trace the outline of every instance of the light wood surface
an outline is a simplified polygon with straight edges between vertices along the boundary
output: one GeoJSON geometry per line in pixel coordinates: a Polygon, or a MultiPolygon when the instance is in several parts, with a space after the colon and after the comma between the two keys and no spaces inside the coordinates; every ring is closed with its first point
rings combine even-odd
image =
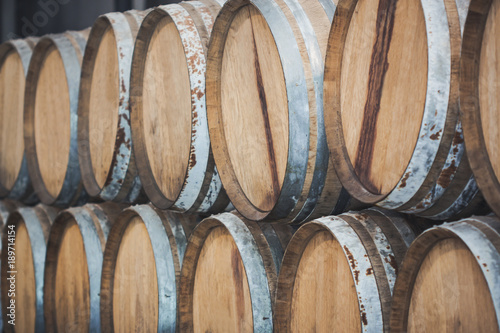
{"type": "Polygon", "coordinates": [[[120,84],[118,69],[118,58],[115,34],[112,28],[108,27],[101,40],[97,53],[92,78],[88,116],[89,128],[89,144],[92,167],[97,183],[101,188],[104,187],[113,158],[117,133],[120,84]]]}
{"type": "Polygon", "coordinates": [[[23,119],[24,103],[25,77],[23,65],[20,56],[15,50],[11,50],[2,60],[0,71],[0,154],[0,184],[8,190],[12,189],[19,174],[24,154],[23,119]]]}
{"type": "Polygon", "coordinates": [[[291,332],[331,332],[334,328],[340,332],[361,332],[360,316],[358,305],[357,293],[348,263],[340,245],[330,233],[323,231],[316,234],[308,243],[302,255],[296,274],[291,307],[291,332]]]}
{"type": "Polygon", "coordinates": [[[408,332],[498,332],[498,325],[489,289],[482,272],[476,260],[464,243],[457,239],[447,239],[436,244],[425,257],[413,286],[408,317],[408,332]]]}
{"type": "Polygon", "coordinates": [[[195,332],[253,332],[252,307],[248,282],[242,260],[238,249],[232,237],[224,227],[217,227],[206,238],[197,263],[193,292],[193,327],[195,332]]]}
{"type": "Polygon", "coordinates": [[[60,332],[89,332],[89,327],[90,307],[89,278],[87,266],[87,262],[83,240],[81,233],[75,221],[73,220],[67,224],[62,237],[62,242],[59,249],[59,254],[57,260],[57,269],[55,279],[55,309],[57,329],[60,332]]]}
{"type": "Polygon", "coordinates": [[[31,332],[35,332],[36,302],[36,290],[35,279],[34,262],[32,254],[32,249],[28,231],[24,222],[19,222],[16,229],[16,238],[15,242],[16,262],[15,262],[17,270],[16,279],[16,294],[15,298],[16,310],[16,319],[18,319],[17,315],[22,313],[23,319],[21,320],[16,320],[15,332],[23,332],[27,333],[31,332]]]}
{"type": "Polygon", "coordinates": [[[285,83],[278,51],[269,28],[261,14],[252,6],[245,6],[238,11],[231,24],[225,43],[222,61],[221,80],[221,106],[225,139],[230,158],[237,180],[250,202],[260,210],[271,210],[275,204],[280,192],[286,168],[288,147],[288,113],[285,83]]]}
{"type": "Polygon", "coordinates": [[[425,103],[427,84],[427,42],[425,20],[420,0],[383,1],[359,0],[350,23],[344,50],[341,74],[341,105],[343,133],[349,157],[362,184],[375,194],[386,194],[392,190],[401,179],[412,155],[419,134],[425,103]]]}
{"type": "Polygon", "coordinates": [[[170,17],[165,17],[160,21],[152,37],[147,56],[144,72],[143,95],[143,105],[145,142],[152,172],[155,179],[161,190],[169,200],[175,201],[182,188],[188,167],[191,142],[191,93],[188,69],[184,50],[178,30],[170,17]]]}
{"type": "Polygon", "coordinates": [[[39,169],[47,191],[56,199],[63,185],[69,159],[70,145],[70,105],[68,87],[64,65],[58,50],[52,45],[47,51],[44,63],[40,71],[39,78],[37,84],[35,107],[35,116],[34,120],[36,151],[39,169]]]}
{"type": "Polygon", "coordinates": [[[157,328],[158,318],[158,285],[153,250],[147,229],[140,217],[134,217],[130,222],[126,229],[121,242],[117,258],[115,270],[113,292],[113,324],[115,332],[155,332],[157,328]]]}
{"type": "Polygon", "coordinates": [[[490,162],[497,178],[500,178],[500,151],[497,146],[500,139],[500,132],[499,128],[500,118],[500,63],[499,59],[500,51],[500,1],[493,0],[487,18],[482,42],[479,63],[479,98],[480,112],[482,132],[490,162]]]}

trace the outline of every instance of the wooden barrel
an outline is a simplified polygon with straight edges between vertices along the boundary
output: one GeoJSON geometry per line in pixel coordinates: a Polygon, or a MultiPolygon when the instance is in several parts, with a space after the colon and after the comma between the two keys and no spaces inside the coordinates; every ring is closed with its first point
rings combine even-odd
{"type": "Polygon", "coordinates": [[[470,164],[473,171],[479,187],[492,210],[498,215],[500,214],[500,184],[499,180],[500,168],[500,151],[497,146],[500,135],[497,128],[500,117],[500,106],[498,76],[500,65],[497,55],[500,50],[500,45],[496,42],[499,37],[496,28],[498,24],[500,15],[500,0],[471,0],[464,31],[462,50],[460,88],[460,101],[465,141],[470,164]]]}
{"type": "Polygon", "coordinates": [[[391,332],[500,332],[500,245],[500,221],[494,217],[473,217],[455,223],[445,224],[429,229],[416,239],[408,250],[395,285],[390,323],[391,332]]]}
{"type": "Polygon", "coordinates": [[[24,148],[23,123],[25,80],[33,49],[38,39],[34,38],[25,38],[27,39],[11,40],[0,45],[0,128],[1,132],[0,139],[0,198],[10,198],[16,200],[22,200],[28,203],[35,203],[36,201],[28,172],[24,148]]]}
{"type": "Polygon", "coordinates": [[[336,7],[333,0],[275,0],[271,1],[231,0],[222,9],[215,24],[208,53],[207,72],[207,103],[210,134],[215,160],[224,186],[235,208],[245,217],[254,220],[284,220],[298,222],[344,210],[350,198],[339,182],[329,158],[323,115],[323,73],[328,34],[336,7]]]}
{"type": "Polygon", "coordinates": [[[99,205],[89,204],[83,207],[67,209],[59,214],[52,225],[47,246],[47,252],[45,265],[44,306],[46,332],[100,332],[100,294],[103,254],[109,230],[123,207],[110,203],[99,205]]]}
{"type": "Polygon", "coordinates": [[[278,282],[275,319],[277,332],[331,332],[333,328],[341,332],[377,332],[388,331],[392,291],[398,271],[406,251],[415,237],[415,232],[412,227],[401,214],[373,209],[369,209],[358,213],[352,212],[333,217],[324,217],[305,224],[295,233],[286,250],[278,282]]]}
{"type": "Polygon", "coordinates": [[[324,94],[325,98],[325,113],[328,142],[338,176],[351,195],[363,202],[387,208],[418,213],[432,207],[438,209],[438,213],[445,212],[454,202],[462,204],[462,210],[477,193],[477,188],[470,189],[470,170],[461,164],[466,162],[461,126],[458,121],[459,69],[461,41],[459,13],[455,1],[431,1],[421,0],[385,1],[341,0],[339,5],[330,34],[325,70],[324,94]],[[450,196],[451,200],[441,202],[436,206],[443,195],[450,196]],[[458,199],[464,191],[465,204],[458,199]],[[458,183],[447,192],[453,180],[458,183]]]}
{"type": "Polygon", "coordinates": [[[205,86],[206,50],[216,15],[223,1],[208,0],[203,2],[193,1],[157,7],[145,18],[137,36],[132,66],[131,81],[132,133],[138,170],[144,189],[152,203],[162,209],[171,209],[184,212],[212,213],[221,212],[228,206],[229,202],[221,183],[211,152],[206,113],[205,86]]]}
{"type": "Polygon", "coordinates": [[[195,216],[185,215],[158,210],[148,205],[132,207],[123,211],[113,226],[108,237],[104,254],[101,282],[101,331],[106,332],[175,332],[178,325],[177,317],[178,289],[178,282],[188,237],[192,229],[198,220],[195,216]]]}
{"type": "Polygon", "coordinates": [[[41,38],[34,49],[27,76],[24,117],[24,132],[26,155],[29,173],[36,193],[42,202],[49,205],[66,206],[83,203],[86,197],[81,178],[77,147],[77,111],[80,74],[80,67],[88,34],[87,30],[83,32],[67,32],[62,34],[50,35],[41,38]]]}
{"type": "Polygon", "coordinates": [[[277,280],[284,251],[292,235],[292,228],[287,225],[260,224],[247,220],[237,214],[225,213],[204,219],[192,233],[185,254],[181,277],[179,313],[181,332],[273,332],[274,300],[277,280]]]}
{"type": "Polygon", "coordinates": [[[141,195],[141,183],[137,174],[132,147],[130,121],[130,75],[135,39],[141,23],[148,11],[133,11],[122,13],[110,13],[100,16],[94,24],[90,33],[83,58],[78,107],[78,150],[83,182],[89,196],[98,197],[106,201],[127,202],[144,201],[141,195]]]}
{"type": "Polygon", "coordinates": [[[8,332],[44,332],[45,328],[43,305],[44,269],[45,262],[46,245],[51,225],[57,214],[57,209],[43,205],[39,205],[32,208],[20,208],[9,216],[3,235],[1,261],[1,297],[3,310],[4,330],[8,332]]]}

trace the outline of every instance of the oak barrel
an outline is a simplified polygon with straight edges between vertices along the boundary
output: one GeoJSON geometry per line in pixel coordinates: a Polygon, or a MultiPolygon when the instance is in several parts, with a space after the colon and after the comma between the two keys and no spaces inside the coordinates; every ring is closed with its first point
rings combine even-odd
{"type": "Polygon", "coordinates": [[[130,207],[123,211],[113,226],[108,237],[104,254],[101,282],[101,331],[106,332],[175,332],[178,326],[177,313],[179,278],[188,237],[192,229],[199,219],[195,216],[158,210],[148,205],[130,207]]]}
{"type": "Polygon", "coordinates": [[[0,45],[0,144],[0,198],[10,198],[16,200],[22,200],[28,203],[36,203],[36,197],[29,176],[25,154],[23,128],[24,96],[27,72],[33,49],[38,39],[33,37],[24,39],[10,40],[0,45]]]}
{"type": "Polygon", "coordinates": [[[215,18],[223,1],[208,0],[184,2],[157,7],[145,18],[137,36],[132,66],[131,81],[132,133],[138,170],[144,189],[152,203],[160,209],[170,209],[183,212],[214,213],[223,211],[229,203],[213,161],[207,122],[205,92],[206,50],[215,18]]]}
{"type": "Polygon", "coordinates": [[[336,0],[275,0],[271,1],[231,0],[222,9],[215,23],[208,54],[207,71],[207,100],[209,127],[215,161],[225,188],[235,208],[245,217],[254,220],[284,220],[298,223],[305,220],[344,211],[349,201],[348,193],[343,190],[330,161],[326,138],[323,115],[323,70],[329,31],[336,8],[336,0]]]}
{"type": "Polygon", "coordinates": [[[25,96],[24,123],[24,134],[26,154],[29,172],[36,194],[42,202],[49,205],[66,206],[84,203],[86,196],[81,179],[77,147],[77,112],[81,62],[88,34],[88,30],[80,32],[67,32],[62,34],[48,35],[40,39],[33,52],[27,76],[25,96]]]}
{"type": "Polygon", "coordinates": [[[45,266],[44,303],[45,323],[47,332],[100,332],[100,294],[103,254],[109,230],[123,207],[110,203],[98,205],[91,204],[81,207],[67,209],[59,214],[52,225],[47,245],[47,252],[45,266]]]}
{"type": "Polygon", "coordinates": [[[500,0],[471,0],[464,31],[462,50],[460,88],[460,100],[465,141],[470,164],[482,193],[492,210],[498,215],[500,214],[500,184],[499,180],[500,168],[500,150],[496,147],[500,137],[498,127],[500,116],[499,79],[500,63],[498,56],[500,49],[498,29],[500,18],[500,0]]]}
{"type": "Polygon", "coordinates": [[[461,44],[461,31],[458,7],[464,6],[463,1],[440,1],[412,0],[392,1],[340,0],[331,30],[325,66],[324,98],[328,142],[338,176],[351,195],[362,202],[388,208],[442,218],[446,218],[463,210],[478,193],[465,156],[461,126],[458,120],[459,108],[459,68],[461,44]],[[424,212],[431,207],[434,211],[424,212]]]}
{"type": "Polygon", "coordinates": [[[276,330],[280,332],[329,332],[336,330],[343,332],[388,332],[392,291],[398,271],[406,251],[415,237],[416,232],[402,214],[376,209],[369,209],[357,213],[352,212],[334,216],[321,218],[305,224],[295,233],[286,250],[278,282],[276,316],[276,330]]]}
{"type": "Polygon", "coordinates": [[[391,332],[500,332],[500,326],[500,235],[500,221],[495,217],[473,217],[456,222],[437,226],[426,231],[413,242],[407,253],[395,284],[390,324],[391,332]]]}
{"type": "Polygon", "coordinates": [[[273,332],[273,313],[276,285],[284,250],[292,235],[292,228],[287,225],[260,224],[245,219],[235,213],[225,213],[207,218],[198,225],[191,235],[185,254],[181,277],[179,313],[181,332],[273,332]]]}
{"type": "Polygon", "coordinates": [[[51,225],[57,214],[57,209],[41,204],[31,208],[20,208],[9,216],[2,239],[1,268],[1,297],[3,310],[4,330],[8,332],[20,332],[24,333],[45,332],[45,325],[43,303],[44,270],[46,249],[46,245],[51,225]]]}
{"type": "Polygon", "coordinates": [[[126,202],[145,201],[141,197],[141,185],[136,168],[132,148],[130,120],[130,73],[136,35],[143,19],[149,11],[137,11],[133,10],[122,13],[110,13],[102,15],[94,23],[87,42],[82,67],[78,108],[78,150],[83,182],[89,195],[108,201],[126,202]]]}

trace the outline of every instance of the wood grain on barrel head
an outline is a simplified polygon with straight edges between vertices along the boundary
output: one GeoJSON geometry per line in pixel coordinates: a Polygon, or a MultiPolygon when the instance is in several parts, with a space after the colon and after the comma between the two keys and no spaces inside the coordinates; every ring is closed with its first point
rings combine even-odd
{"type": "Polygon", "coordinates": [[[16,316],[15,332],[35,332],[36,302],[36,290],[35,279],[34,262],[32,254],[32,249],[28,231],[24,222],[18,222],[16,229],[16,238],[15,242],[16,260],[16,268],[18,273],[16,275],[16,293],[15,297],[16,311],[16,315],[23,315],[20,321],[16,316]]]}
{"type": "Polygon", "coordinates": [[[410,160],[417,141],[423,115],[426,96],[427,72],[427,41],[425,19],[420,1],[414,0],[391,1],[387,0],[374,1],[368,0],[358,0],[348,31],[343,56],[341,75],[341,99],[342,127],[349,157],[360,180],[367,189],[377,194],[388,194],[400,180],[410,160]]]}
{"type": "Polygon", "coordinates": [[[69,158],[70,146],[70,104],[68,87],[65,69],[60,53],[55,46],[51,46],[47,51],[45,59],[38,78],[35,105],[35,120],[34,118],[36,151],[40,172],[47,191],[55,198],[57,198],[64,182],[69,158]]]}
{"type": "Polygon", "coordinates": [[[500,121],[500,61],[498,60],[500,56],[500,1],[497,0],[492,2],[486,22],[481,49],[479,71],[479,94],[480,116],[484,139],[491,165],[497,178],[500,178],[500,149],[498,149],[498,143],[500,140],[500,131],[499,127],[500,121]]]}
{"type": "Polygon", "coordinates": [[[196,268],[193,292],[193,327],[195,332],[253,332],[252,305],[246,272],[238,249],[229,231],[223,227],[217,227],[210,232],[203,245],[196,268]]]}
{"type": "Polygon", "coordinates": [[[229,28],[222,60],[221,81],[221,106],[224,132],[231,163],[240,186],[250,202],[260,210],[269,211],[274,207],[279,196],[286,169],[288,146],[288,113],[286,88],[279,55],[270,30],[265,20],[254,6],[245,6],[237,12],[229,28]]]}
{"type": "Polygon", "coordinates": [[[57,269],[55,277],[56,281],[55,286],[55,311],[58,332],[89,332],[90,307],[89,278],[86,255],[82,236],[79,227],[73,219],[65,228],[61,243],[57,260],[57,269]]]}
{"type": "Polygon", "coordinates": [[[134,217],[130,222],[125,231],[120,245],[116,263],[113,290],[113,323],[115,332],[156,332],[158,323],[158,285],[154,254],[148,232],[144,223],[140,217],[134,217]]]}
{"type": "Polygon", "coordinates": [[[89,145],[93,171],[98,185],[104,187],[113,158],[114,151],[117,132],[118,119],[118,109],[120,101],[119,94],[119,75],[117,47],[116,39],[112,28],[108,27],[101,40],[95,61],[94,69],[92,74],[92,78],[88,116],[89,126],[89,145]]]}
{"type": "Polygon", "coordinates": [[[482,271],[473,255],[467,247],[461,240],[449,238],[441,241],[434,246],[426,256],[421,266],[413,287],[408,317],[408,332],[498,332],[498,326],[495,311],[490,292],[482,271]]]}
{"type": "Polygon", "coordinates": [[[2,60],[0,71],[0,176],[0,182],[2,186],[9,190],[13,187],[19,174],[24,153],[23,120],[24,103],[25,75],[23,65],[19,55],[15,50],[11,50],[2,60]]]}
{"type": "Polygon", "coordinates": [[[323,231],[313,236],[307,245],[303,253],[298,266],[293,288],[293,295],[291,307],[291,332],[331,332],[333,328],[341,332],[360,332],[361,328],[357,294],[349,264],[340,245],[329,232],[323,231]]]}
{"type": "Polygon", "coordinates": [[[144,71],[143,94],[143,111],[145,142],[152,172],[160,189],[169,200],[175,201],[181,191],[189,164],[189,159],[191,139],[191,94],[189,76],[184,49],[178,30],[170,17],[164,17],[156,28],[150,43],[144,71]]]}

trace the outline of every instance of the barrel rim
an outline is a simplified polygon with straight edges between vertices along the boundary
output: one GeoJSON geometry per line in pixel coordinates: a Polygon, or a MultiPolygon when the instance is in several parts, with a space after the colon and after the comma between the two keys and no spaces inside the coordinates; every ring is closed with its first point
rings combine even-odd
{"type": "Polygon", "coordinates": [[[498,215],[500,215],[500,207],[497,202],[500,202],[500,182],[494,170],[487,150],[482,128],[479,98],[479,76],[480,58],[485,27],[493,0],[472,0],[469,9],[463,33],[463,38],[461,64],[460,69],[461,73],[460,80],[460,100],[462,111],[462,118],[465,142],[469,162],[478,186],[491,209],[498,215]]]}
{"type": "Polygon", "coordinates": [[[458,109],[449,98],[452,94],[453,86],[458,84],[458,72],[452,70],[459,58],[456,53],[461,49],[456,47],[454,38],[449,34],[459,27],[458,22],[449,21],[444,2],[438,2],[427,0],[420,0],[426,23],[428,50],[428,70],[426,99],[419,136],[406,169],[395,187],[387,193],[378,194],[371,191],[361,182],[355,171],[348,154],[343,132],[340,101],[341,97],[340,74],[344,47],[352,16],[359,0],[340,0],[338,4],[329,38],[325,70],[324,100],[330,111],[325,113],[325,123],[327,127],[327,136],[332,158],[337,174],[343,185],[353,197],[365,203],[378,205],[385,208],[396,209],[401,206],[412,203],[416,204],[426,195],[438,178],[443,164],[446,159],[453,139],[458,118],[458,109]],[[441,45],[439,48],[430,48],[431,44],[441,45]],[[435,77],[441,77],[440,82],[431,80],[435,77]],[[443,112],[435,114],[438,109],[443,112]]]}
{"type": "Polygon", "coordinates": [[[47,244],[46,257],[44,273],[45,282],[43,287],[44,295],[45,324],[48,331],[56,331],[57,329],[55,292],[56,288],[56,278],[61,242],[69,223],[74,222],[77,226],[83,242],[85,259],[89,284],[89,326],[90,330],[95,330],[100,328],[99,306],[100,278],[100,274],[91,274],[100,272],[102,265],[102,260],[104,249],[105,236],[104,232],[101,228],[101,218],[92,210],[97,208],[87,204],[86,206],[80,207],[70,208],[59,213],[52,225],[47,244]],[[94,251],[97,243],[100,251],[94,251]]]}
{"type": "MultiPolygon", "coordinates": [[[[494,220],[494,217],[473,217],[453,223],[445,223],[429,229],[416,238],[408,250],[398,276],[394,288],[390,319],[390,327],[391,331],[405,331],[408,324],[408,316],[413,288],[421,266],[427,255],[434,247],[442,241],[448,239],[454,239],[463,243],[474,257],[484,276],[484,271],[486,268],[482,266],[484,253],[477,253],[473,248],[473,239],[468,240],[461,237],[467,234],[477,237],[481,237],[481,242],[476,245],[493,246],[484,228],[479,229],[475,223],[489,225],[483,221],[494,220]],[[467,229],[461,231],[460,228],[467,229]]],[[[500,283],[485,276],[486,282],[493,296],[493,290],[500,290],[500,283]]],[[[500,298],[496,299],[492,297],[493,302],[497,315],[497,320],[500,326],[500,298]]],[[[489,234],[499,238],[500,225],[498,230],[488,227],[489,234]]],[[[500,254],[497,251],[497,257],[500,258],[500,254]]],[[[498,247],[496,251],[500,250],[498,247]]]]}
{"type": "Polygon", "coordinates": [[[221,167],[219,171],[229,197],[236,208],[243,216],[252,220],[262,220],[266,218],[273,220],[279,220],[287,217],[293,209],[300,197],[305,180],[309,155],[309,113],[303,111],[309,109],[307,88],[302,61],[294,34],[285,16],[277,4],[273,2],[258,0],[239,0],[226,3],[222,9],[215,23],[208,52],[207,71],[207,110],[210,133],[216,163],[221,167]],[[232,21],[240,8],[247,5],[251,5],[263,15],[272,34],[279,52],[282,69],[284,75],[288,100],[293,99],[294,103],[288,103],[288,150],[286,170],[279,195],[272,210],[268,211],[263,211],[252,204],[243,191],[234,171],[227,147],[223,126],[218,125],[223,121],[220,103],[222,55],[224,51],[224,44],[232,21]]]}
{"type": "MultiPolygon", "coordinates": [[[[353,252],[354,248],[349,243],[355,241],[359,244],[364,244],[360,237],[350,224],[339,216],[330,216],[317,219],[302,225],[293,236],[288,245],[283,260],[281,270],[278,280],[278,285],[276,297],[275,322],[277,329],[282,330],[286,332],[290,331],[290,316],[293,294],[293,288],[295,281],[296,269],[301,260],[302,254],[312,238],[319,232],[328,232],[339,243],[346,258],[346,262],[350,262],[350,256],[355,259],[356,267],[361,271],[365,271],[372,267],[366,251],[360,247],[358,256],[353,252]],[[345,236],[344,239],[337,237],[339,236],[345,236]],[[345,235],[341,232],[346,232],[345,235]]],[[[362,330],[376,330],[383,331],[382,310],[381,302],[379,299],[379,288],[374,275],[359,274],[357,278],[352,276],[354,282],[358,279],[358,284],[354,283],[358,294],[358,306],[360,317],[360,326],[362,330]],[[359,286],[363,282],[365,286],[359,286]]],[[[349,267],[352,273],[352,266],[349,267]]]]}
{"type": "Polygon", "coordinates": [[[156,275],[158,288],[158,321],[157,326],[159,331],[169,330],[174,331],[178,325],[177,316],[177,276],[180,269],[176,240],[169,236],[171,227],[165,216],[149,205],[139,205],[127,208],[119,215],[109,233],[103,257],[100,294],[100,310],[101,330],[108,332],[114,332],[113,308],[115,267],[123,236],[132,219],[138,217],[142,220],[147,229],[154,255],[156,275]],[[159,297],[162,295],[169,295],[169,297],[159,297]]]}
{"type": "MultiPolygon", "coordinates": [[[[249,223],[258,228],[257,222],[245,220],[233,213],[224,213],[204,219],[192,232],[186,250],[180,279],[179,306],[178,310],[180,323],[179,327],[181,331],[193,331],[193,294],[196,269],[201,252],[207,236],[215,229],[219,227],[225,228],[231,235],[237,247],[244,265],[250,293],[252,308],[253,329],[257,332],[273,330],[274,325],[273,320],[272,293],[269,281],[268,270],[266,270],[264,260],[261,256],[261,249],[269,246],[263,233],[260,232],[261,238],[255,238],[252,231],[252,226],[248,227],[249,223]]],[[[269,250],[268,257],[272,261],[272,255],[269,250]]]]}
{"type": "MultiPolygon", "coordinates": [[[[35,327],[44,327],[45,323],[44,315],[43,302],[44,269],[46,249],[46,244],[48,236],[48,230],[55,215],[55,209],[42,205],[38,205],[34,207],[21,207],[10,214],[4,227],[5,230],[12,225],[16,227],[21,223],[25,225],[30,240],[31,254],[34,266],[36,302],[35,305],[36,313],[35,318],[35,327]]],[[[9,304],[8,289],[8,281],[5,274],[9,271],[8,266],[8,236],[5,231],[2,236],[2,251],[0,255],[2,260],[2,273],[1,290],[0,295],[2,300],[2,304],[9,304]]],[[[3,320],[6,324],[9,319],[6,312],[2,311],[3,320]]]]}
{"type": "Polygon", "coordinates": [[[81,69],[81,77],[78,100],[78,145],[79,159],[83,182],[88,194],[109,201],[121,201],[130,192],[134,190],[132,182],[135,175],[135,171],[132,154],[130,116],[130,76],[132,57],[135,41],[135,37],[124,13],[110,13],[99,16],[92,27],[86,47],[81,69]],[[93,169],[90,151],[89,136],[89,126],[90,100],[93,74],[98,51],[101,43],[101,38],[108,30],[112,30],[116,43],[116,50],[118,65],[118,78],[120,103],[117,110],[111,110],[118,118],[114,145],[113,158],[109,167],[104,185],[101,187],[97,182],[93,169]]]}
{"type": "MultiPolygon", "coordinates": [[[[131,80],[132,134],[138,172],[145,191],[151,201],[160,209],[174,209],[180,211],[198,211],[202,212],[214,205],[216,200],[223,192],[223,187],[214,164],[210,144],[206,115],[205,84],[205,61],[206,54],[198,24],[191,15],[191,11],[177,3],[156,7],[144,19],[137,36],[132,64],[131,80]],[[143,123],[144,115],[142,96],[147,55],[152,38],[156,30],[157,24],[167,17],[171,18],[176,27],[185,52],[191,92],[191,137],[189,159],[184,177],[184,182],[175,199],[168,199],[158,185],[152,170],[146,145],[143,123]],[[188,60],[192,55],[197,55],[195,60],[188,60]],[[214,199],[208,192],[215,193],[214,199]],[[194,28],[191,32],[190,27],[194,28]]],[[[199,13],[205,28],[210,35],[209,25],[213,23],[214,18],[209,15],[209,8],[200,2],[195,1],[187,3],[199,13]]]]}
{"type": "Polygon", "coordinates": [[[79,199],[84,200],[86,193],[82,187],[77,148],[77,107],[80,76],[74,75],[76,73],[80,73],[80,63],[77,52],[82,50],[76,50],[70,39],[64,34],[48,35],[40,39],[33,52],[28,71],[25,95],[24,122],[24,131],[25,149],[27,160],[29,174],[37,195],[43,203],[50,205],[65,206],[69,205],[74,201],[79,199]],[[70,99],[70,150],[63,185],[56,197],[52,196],[46,188],[38,163],[35,133],[35,107],[37,86],[40,72],[38,70],[46,59],[46,51],[53,46],[59,54],[64,64],[70,99]]]}

